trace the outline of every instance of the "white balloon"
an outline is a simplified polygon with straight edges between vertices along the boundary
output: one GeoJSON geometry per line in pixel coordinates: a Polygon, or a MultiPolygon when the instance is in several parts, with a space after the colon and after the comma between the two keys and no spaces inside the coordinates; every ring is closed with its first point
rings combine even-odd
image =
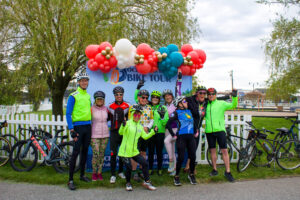
{"type": "Polygon", "coordinates": [[[124,38],[120,39],[116,42],[115,46],[115,50],[118,55],[122,54],[124,55],[128,55],[132,52],[133,48],[133,47],[132,43],[127,39],[124,38]]]}

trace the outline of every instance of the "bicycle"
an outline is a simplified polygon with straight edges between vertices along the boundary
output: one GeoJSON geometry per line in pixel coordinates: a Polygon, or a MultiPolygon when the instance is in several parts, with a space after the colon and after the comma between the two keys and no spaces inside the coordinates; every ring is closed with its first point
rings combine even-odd
{"type": "MultiPolygon", "coordinates": [[[[20,141],[13,146],[10,156],[10,163],[13,169],[20,172],[25,171],[29,171],[33,169],[36,165],[38,158],[38,150],[44,159],[45,165],[52,165],[57,172],[61,173],[68,172],[69,168],[69,163],[74,146],[74,142],[63,142],[63,140],[68,138],[68,136],[58,136],[58,134],[65,130],[61,129],[62,130],[56,130],[54,137],[52,139],[52,135],[45,131],[36,129],[29,129],[19,128],[22,130],[29,131],[31,134],[30,139],[20,141]],[[59,138],[63,139],[61,143],[57,145],[57,139],[59,138]]],[[[76,165],[75,171],[79,171],[79,165],[76,165]]]]}
{"type": "Polygon", "coordinates": [[[282,141],[293,140],[299,140],[297,133],[294,132],[294,128],[295,129],[298,131],[300,131],[300,129],[295,125],[300,123],[300,120],[293,120],[287,117],[285,117],[286,120],[290,120],[292,123],[291,127],[288,129],[284,127],[276,129],[279,132],[275,135],[273,145],[276,146],[276,141],[280,140],[280,139],[284,138],[284,140],[282,141]]]}
{"type": "MultiPolygon", "coordinates": [[[[17,142],[18,142],[18,139],[15,135],[11,134],[3,134],[2,136],[1,130],[0,132],[0,136],[6,138],[8,142],[9,142],[11,147],[17,142]]],[[[7,127],[8,125],[7,121],[6,120],[2,122],[0,122],[0,130],[2,129],[3,128],[7,127]]]]}
{"type": "MultiPolygon", "coordinates": [[[[300,140],[286,140],[288,132],[282,132],[279,134],[286,134],[282,137],[276,140],[268,139],[266,134],[259,133],[262,131],[254,127],[255,126],[250,122],[246,122],[255,129],[256,133],[261,135],[264,137],[255,137],[256,142],[255,145],[255,156],[252,160],[253,165],[259,167],[269,166],[275,160],[279,167],[283,169],[287,169],[291,170],[300,167],[300,140]],[[272,146],[272,142],[276,144],[276,146],[272,146]]],[[[274,132],[264,129],[263,131],[266,133],[268,132],[274,135],[274,132]]],[[[280,131],[282,129],[276,129],[280,131]]]]}

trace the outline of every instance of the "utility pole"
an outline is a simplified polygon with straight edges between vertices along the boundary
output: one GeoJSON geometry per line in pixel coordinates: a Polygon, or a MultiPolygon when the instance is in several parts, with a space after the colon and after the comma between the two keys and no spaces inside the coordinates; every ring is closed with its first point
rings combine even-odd
{"type": "Polygon", "coordinates": [[[231,81],[232,91],[233,89],[233,70],[232,70],[228,73],[230,73],[231,81]]]}

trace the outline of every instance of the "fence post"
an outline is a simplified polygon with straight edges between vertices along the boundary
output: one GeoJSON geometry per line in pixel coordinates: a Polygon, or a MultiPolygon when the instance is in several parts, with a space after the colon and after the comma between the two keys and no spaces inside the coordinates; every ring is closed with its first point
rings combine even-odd
{"type": "MultiPolygon", "coordinates": [[[[300,122],[298,125],[298,131],[299,129],[298,134],[298,140],[300,137],[300,122]]],[[[298,120],[300,120],[300,112],[298,112],[298,120]]]]}

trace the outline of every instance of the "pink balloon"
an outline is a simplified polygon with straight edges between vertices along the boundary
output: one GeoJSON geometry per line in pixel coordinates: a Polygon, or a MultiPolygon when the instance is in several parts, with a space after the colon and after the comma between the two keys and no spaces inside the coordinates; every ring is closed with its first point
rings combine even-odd
{"type": "Polygon", "coordinates": [[[99,49],[99,45],[88,45],[85,50],[85,52],[86,56],[90,59],[94,58],[97,54],[98,52],[99,54],[98,47],[99,49]]]}

